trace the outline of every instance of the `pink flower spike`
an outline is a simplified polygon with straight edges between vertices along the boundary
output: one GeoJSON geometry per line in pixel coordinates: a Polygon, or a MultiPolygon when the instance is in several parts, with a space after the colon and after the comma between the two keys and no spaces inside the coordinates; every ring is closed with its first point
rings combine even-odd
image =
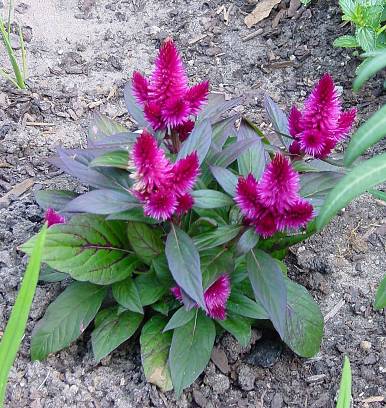
{"type": "Polygon", "coordinates": [[[164,221],[170,218],[175,211],[176,210],[177,202],[176,196],[174,195],[172,191],[162,190],[157,191],[149,194],[145,202],[144,209],[144,214],[151,217],[161,221],[164,221]]]}
{"type": "Polygon", "coordinates": [[[146,78],[138,72],[137,71],[133,73],[132,80],[132,91],[135,97],[140,104],[144,105],[148,100],[148,82],[146,78]]]}
{"type": "Polygon", "coordinates": [[[289,147],[289,153],[291,153],[293,155],[300,155],[301,153],[301,148],[300,143],[296,140],[294,140],[289,147]]]}
{"type": "Polygon", "coordinates": [[[171,127],[175,127],[178,125],[184,123],[188,119],[190,111],[189,106],[182,98],[171,98],[165,101],[164,105],[161,110],[162,117],[165,123],[171,127]]]}
{"type": "Polygon", "coordinates": [[[313,217],[313,206],[307,201],[303,199],[299,198],[286,212],[280,223],[280,230],[289,229],[297,229],[306,225],[313,217]]]}
{"type": "Polygon", "coordinates": [[[179,286],[174,286],[176,287],[172,287],[170,290],[172,294],[175,298],[181,302],[182,302],[182,295],[181,290],[179,286]]]}
{"type": "Polygon", "coordinates": [[[276,223],[276,219],[279,217],[273,213],[268,209],[266,209],[261,212],[261,214],[254,222],[256,232],[264,238],[267,238],[271,236],[275,233],[276,233],[278,229],[276,223]]]}
{"type": "Polygon", "coordinates": [[[177,198],[177,204],[176,213],[181,215],[185,214],[193,207],[194,201],[193,197],[188,193],[187,193],[183,195],[182,195],[177,198]]]}
{"type": "Polygon", "coordinates": [[[333,131],[336,127],[337,122],[340,115],[340,103],[335,85],[332,78],[329,74],[325,74],[318,83],[305,103],[305,108],[302,115],[301,126],[305,129],[316,129],[320,131],[324,134],[333,131]]]}
{"type": "Polygon", "coordinates": [[[236,193],[235,200],[240,208],[242,213],[249,219],[253,219],[256,217],[257,213],[260,208],[260,204],[258,198],[258,184],[256,180],[252,174],[249,174],[246,179],[242,177],[239,177],[238,182],[236,189],[236,193]]]}
{"type": "Polygon", "coordinates": [[[134,187],[135,190],[144,191],[150,191],[154,188],[163,185],[170,177],[171,166],[163,150],[158,147],[155,139],[145,129],[137,139],[132,150],[132,159],[136,172],[134,176],[137,180],[137,183],[134,187]]]}
{"type": "Polygon", "coordinates": [[[357,112],[356,108],[353,108],[348,111],[344,112],[342,112],[338,120],[337,127],[337,128],[333,136],[333,137],[337,142],[343,139],[350,131],[355,120],[357,112]]]}
{"type": "Polygon", "coordinates": [[[261,201],[265,207],[274,207],[280,212],[284,211],[297,197],[297,195],[299,188],[299,174],[295,171],[287,158],[280,154],[276,154],[274,158],[267,167],[260,181],[258,188],[259,196],[261,201]]]}
{"type": "Polygon", "coordinates": [[[195,115],[197,114],[201,107],[207,100],[208,95],[209,91],[209,82],[205,81],[194,86],[188,89],[185,96],[186,101],[189,103],[190,109],[190,114],[195,115]]]}
{"type": "Polygon", "coordinates": [[[192,131],[194,127],[194,122],[191,120],[189,120],[179,125],[174,128],[174,131],[178,133],[180,141],[183,142],[186,140],[192,131]]]}
{"type": "Polygon", "coordinates": [[[223,320],[226,318],[226,311],[225,307],[231,291],[229,275],[225,274],[221,274],[217,279],[211,286],[206,289],[204,295],[205,303],[207,307],[209,316],[214,319],[223,320]]]}
{"type": "Polygon", "coordinates": [[[296,107],[297,106],[293,106],[291,109],[288,120],[289,131],[290,135],[294,137],[298,135],[303,129],[300,122],[301,122],[302,114],[296,107]]]}
{"type": "Polygon", "coordinates": [[[194,152],[184,158],[179,160],[174,164],[172,172],[173,174],[172,181],[174,190],[179,194],[183,194],[188,191],[192,189],[194,185],[199,174],[199,162],[198,157],[196,152],[194,152]]]}
{"type": "Polygon", "coordinates": [[[184,96],[187,90],[187,84],[188,80],[184,69],[182,60],[178,51],[172,39],[167,39],[162,45],[155,63],[156,67],[151,77],[150,84],[150,97],[156,102],[161,103],[170,99],[178,99],[184,96]]]}
{"type": "Polygon", "coordinates": [[[304,131],[299,135],[299,142],[301,147],[303,151],[310,155],[319,157],[325,149],[327,139],[325,134],[320,131],[316,129],[308,129],[304,131]]]}
{"type": "Polygon", "coordinates": [[[154,130],[162,130],[166,128],[166,125],[162,117],[160,106],[156,103],[152,102],[149,102],[144,105],[144,115],[146,119],[151,125],[154,130]]]}
{"type": "Polygon", "coordinates": [[[44,218],[48,225],[48,227],[52,227],[50,226],[57,224],[62,224],[66,222],[65,219],[66,218],[57,212],[52,208],[48,208],[45,213],[44,218]]]}

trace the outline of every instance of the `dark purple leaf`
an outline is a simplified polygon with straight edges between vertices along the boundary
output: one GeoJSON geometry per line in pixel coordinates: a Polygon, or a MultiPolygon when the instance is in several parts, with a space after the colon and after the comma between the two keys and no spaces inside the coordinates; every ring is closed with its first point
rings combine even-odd
{"type": "Polygon", "coordinates": [[[132,117],[137,123],[140,128],[147,128],[151,132],[151,127],[145,118],[142,109],[138,104],[135,99],[132,92],[132,84],[131,79],[126,85],[124,89],[124,97],[127,108],[129,113],[132,117]]]}
{"type": "Polygon", "coordinates": [[[234,124],[237,119],[239,115],[236,115],[229,118],[224,119],[212,125],[213,134],[212,139],[212,143],[211,148],[215,153],[221,151],[225,143],[230,136],[236,134],[236,130],[234,124]]]}
{"type": "Polygon", "coordinates": [[[224,190],[227,193],[233,197],[235,196],[236,187],[238,182],[238,180],[237,176],[232,173],[231,171],[219,166],[211,166],[210,169],[212,173],[216,180],[224,190]]]}
{"type": "Polygon", "coordinates": [[[89,128],[88,135],[88,140],[89,144],[92,143],[97,142],[100,140],[118,133],[127,132],[127,128],[119,123],[105,116],[100,114],[96,114],[89,128]]]}
{"type": "Polygon", "coordinates": [[[236,98],[226,101],[224,95],[220,94],[210,94],[209,96],[207,105],[202,109],[198,117],[198,120],[201,121],[205,119],[209,120],[211,124],[214,124],[223,114],[231,109],[240,105],[242,101],[242,98],[236,98]]]}
{"type": "Polygon", "coordinates": [[[95,214],[109,214],[123,211],[140,206],[137,200],[132,196],[127,193],[106,189],[97,189],[99,190],[94,190],[81,195],[70,202],[64,207],[64,211],[69,212],[85,212],[95,214]]]}
{"type": "Polygon", "coordinates": [[[291,139],[287,137],[283,137],[282,135],[289,135],[288,123],[288,119],[286,115],[282,109],[266,94],[264,97],[264,106],[269,118],[272,123],[274,128],[279,135],[280,139],[285,147],[288,147],[291,143],[291,139]]]}
{"type": "Polygon", "coordinates": [[[79,195],[71,191],[55,190],[40,190],[35,193],[35,198],[37,202],[43,209],[52,208],[57,211],[61,211],[65,206],[69,202],[79,195]]]}
{"type": "Polygon", "coordinates": [[[214,165],[226,168],[251,147],[255,144],[260,142],[259,138],[253,139],[246,139],[230,145],[220,152],[215,154],[211,159],[211,164],[214,165]]]}

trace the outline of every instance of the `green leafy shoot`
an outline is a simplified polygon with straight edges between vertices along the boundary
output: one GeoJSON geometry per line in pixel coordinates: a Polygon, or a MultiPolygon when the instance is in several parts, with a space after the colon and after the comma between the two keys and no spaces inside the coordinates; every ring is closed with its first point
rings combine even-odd
{"type": "Polygon", "coordinates": [[[0,345],[0,408],[2,406],[5,395],[7,379],[11,368],[14,361],[23,337],[30,309],[38,280],[42,255],[46,234],[47,226],[44,226],[36,239],[32,254],[25,273],[21,287],[14,306],[8,323],[5,329],[0,345]]]}
{"type": "Polygon", "coordinates": [[[350,408],[351,404],[351,390],[352,376],[351,371],[350,362],[347,356],[345,356],[344,361],[343,369],[342,371],[342,375],[337,403],[336,408],[350,408]]]}
{"type": "Polygon", "coordinates": [[[12,2],[11,0],[9,7],[7,27],[6,29],[3,19],[0,15],[0,28],[1,38],[6,50],[8,57],[10,63],[13,69],[14,77],[6,71],[6,69],[0,66],[0,75],[14,84],[17,88],[22,89],[26,89],[25,79],[27,75],[26,50],[21,28],[19,26],[19,39],[21,50],[21,69],[18,62],[14,51],[11,44],[11,22],[12,2]]]}

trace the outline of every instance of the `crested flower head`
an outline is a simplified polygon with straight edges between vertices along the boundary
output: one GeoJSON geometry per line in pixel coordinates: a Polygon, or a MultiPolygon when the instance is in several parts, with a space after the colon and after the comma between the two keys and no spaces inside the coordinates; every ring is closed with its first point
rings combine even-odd
{"type": "Polygon", "coordinates": [[[278,153],[265,170],[259,182],[250,173],[246,178],[240,177],[237,184],[235,200],[240,208],[247,224],[254,227],[257,233],[266,238],[271,236],[278,231],[283,231],[287,229],[296,229],[305,226],[308,221],[310,221],[313,215],[313,206],[299,196],[300,183],[298,175],[293,168],[288,159],[278,153]]]}
{"type": "Polygon", "coordinates": [[[170,219],[173,214],[184,214],[192,208],[193,204],[193,197],[189,194],[195,183],[199,173],[199,161],[196,151],[173,164],[169,161],[161,147],[158,147],[155,138],[144,130],[143,132],[137,139],[132,149],[130,164],[134,172],[132,176],[135,180],[135,184],[132,188],[132,194],[144,204],[144,214],[162,221],[170,219]]]}
{"type": "MultiPolygon", "coordinates": [[[[222,274],[205,290],[204,295],[205,304],[207,309],[207,313],[211,318],[219,320],[225,320],[226,316],[226,304],[231,292],[231,288],[229,276],[226,274],[222,274]]],[[[182,293],[180,287],[176,286],[171,288],[171,292],[176,299],[182,302],[182,293]]],[[[196,309],[198,306],[196,303],[195,305],[196,309]]]]}
{"type": "Polygon", "coordinates": [[[292,154],[306,153],[318,158],[323,158],[329,155],[339,141],[341,141],[350,131],[356,116],[356,110],[352,109],[346,112],[342,112],[339,94],[331,76],[326,73],[317,84],[305,103],[302,113],[295,106],[291,110],[288,121],[290,134],[295,139],[289,149],[292,154]]]}
{"type": "Polygon", "coordinates": [[[188,80],[181,57],[174,43],[171,39],[167,39],[162,45],[155,62],[155,68],[149,80],[138,72],[134,72],[132,79],[132,88],[133,94],[137,101],[144,108],[144,114],[146,118],[152,126],[154,130],[163,130],[169,127],[174,128],[187,122],[192,115],[196,115],[207,98],[209,90],[209,82],[203,82],[189,88],[188,84],[188,80]]]}
{"type": "Polygon", "coordinates": [[[259,183],[258,189],[261,201],[267,207],[271,207],[273,206],[281,211],[285,209],[287,205],[288,205],[296,199],[299,188],[299,175],[295,171],[287,158],[280,154],[276,154],[274,158],[266,168],[264,173],[259,183]]]}
{"type": "Polygon", "coordinates": [[[65,217],[60,214],[57,212],[52,208],[48,208],[45,213],[44,216],[44,218],[47,223],[48,227],[49,227],[56,224],[62,224],[66,222],[65,217]]]}

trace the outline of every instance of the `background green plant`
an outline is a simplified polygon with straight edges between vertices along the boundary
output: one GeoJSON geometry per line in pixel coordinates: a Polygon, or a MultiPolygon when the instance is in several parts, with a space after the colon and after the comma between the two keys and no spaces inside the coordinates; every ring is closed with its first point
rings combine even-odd
{"type": "Polygon", "coordinates": [[[12,0],[10,1],[8,13],[7,28],[5,25],[3,20],[0,15],[0,28],[1,38],[6,50],[8,58],[13,70],[14,76],[13,78],[11,74],[10,75],[4,67],[0,67],[0,75],[14,84],[17,88],[22,89],[26,88],[25,80],[27,75],[26,52],[25,45],[22,32],[21,27],[19,27],[19,40],[21,48],[21,68],[18,62],[14,51],[11,44],[11,19],[13,8],[12,0]]]}
{"type": "Polygon", "coordinates": [[[38,235],[31,253],[31,257],[26,270],[25,275],[9,320],[0,343],[0,408],[3,407],[3,403],[5,396],[8,375],[14,361],[23,337],[30,309],[38,280],[43,249],[47,230],[47,226],[44,226],[38,235]]]}
{"type": "Polygon", "coordinates": [[[345,356],[341,379],[340,386],[337,403],[336,408],[350,408],[351,406],[352,395],[351,394],[352,382],[352,378],[350,362],[347,356],[345,356]]]}

